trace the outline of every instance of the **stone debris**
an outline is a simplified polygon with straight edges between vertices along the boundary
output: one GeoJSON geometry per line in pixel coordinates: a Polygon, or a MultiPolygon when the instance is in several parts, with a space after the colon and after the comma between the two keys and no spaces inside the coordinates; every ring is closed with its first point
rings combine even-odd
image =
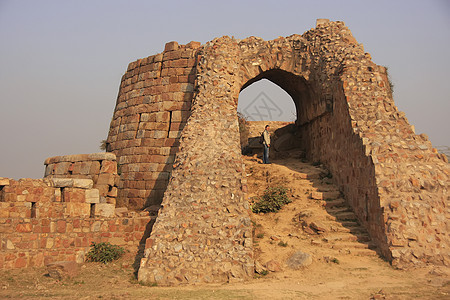
{"type": "Polygon", "coordinates": [[[265,266],[267,269],[268,270],[272,272],[278,272],[282,271],[282,270],[281,266],[279,262],[274,260],[269,260],[271,261],[266,262],[265,266]]]}
{"type": "Polygon", "coordinates": [[[303,251],[298,250],[291,256],[290,256],[286,262],[289,268],[296,270],[306,267],[312,264],[312,257],[310,254],[302,252],[303,251]]]}

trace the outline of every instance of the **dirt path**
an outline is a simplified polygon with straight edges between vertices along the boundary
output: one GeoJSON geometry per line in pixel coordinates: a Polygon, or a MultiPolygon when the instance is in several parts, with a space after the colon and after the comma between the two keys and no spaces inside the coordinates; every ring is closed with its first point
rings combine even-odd
{"type": "Polygon", "coordinates": [[[248,199],[262,194],[267,186],[283,185],[288,188],[292,202],[277,213],[263,214],[253,214],[252,219],[255,225],[255,258],[264,266],[268,261],[274,271],[246,282],[166,288],[145,286],[138,283],[133,275],[132,263],[135,258],[130,254],[116,262],[106,265],[87,263],[82,266],[78,275],[74,278],[57,281],[47,276],[44,268],[0,272],[0,299],[24,299],[35,298],[60,299],[329,299],[450,299],[450,274],[448,268],[431,266],[423,269],[406,271],[395,270],[374,251],[366,231],[358,223],[325,169],[304,162],[292,152],[289,157],[276,161],[271,165],[262,165],[258,159],[245,157],[248,185],[248,199]],[[297,250],[311,255],[310,264],[297,270],[290,268],[286,262],[297,250]]]}

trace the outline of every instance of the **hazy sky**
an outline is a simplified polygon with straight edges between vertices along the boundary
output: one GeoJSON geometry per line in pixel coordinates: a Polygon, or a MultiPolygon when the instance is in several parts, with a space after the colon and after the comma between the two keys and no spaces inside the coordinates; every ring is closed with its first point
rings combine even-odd
{"type": "MultiPolygon", "coordinates": [[[[177,41],[182,45],[194,40],[203,43],[224,35],[242,39],[252,35],[268,40],[293,34],[301,34],[314,27],[317,18],[344,21],[356,38],[372,56],[374,62],[388,67],[395,87],[394,99],[399,109],[405,112],[411,124],[415,125],[416,133],[427,133],[434,145],[449,145],[450,79],[450,1],[414,1],[410,0],[346,1],[263,1],[228,0],[224,1],[146,1],[82,0],[72,1],[0,0],[0,176],[14,178],[28,177],[41,178],[44,172],[43,162],[47,157],[71,154],[99,152],[100,141],[106,138],[113,112],[121,78],[129,62],[162,52],[166,42],[177,41]]],[[[272,98],[272,90],[264,91],[255,84],[242,92],[250,101],[262,91],[272,98]]]]}

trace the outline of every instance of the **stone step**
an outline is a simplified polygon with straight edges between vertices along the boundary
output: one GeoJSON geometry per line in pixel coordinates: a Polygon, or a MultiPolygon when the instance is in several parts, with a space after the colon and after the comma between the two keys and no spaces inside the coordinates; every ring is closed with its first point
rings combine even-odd
{"type": "Polygon", "coordinates": [[[340,213],[347,212],[354,212],[347,206],[341,206],[339,207],[335,207],[332,209],[327,209],[327,212],[332,215],[336,215],[340,213]]]}
{"type": "Polygon", "coordinates": [[[373,249],[351,249],[350,252],[351,254],[359,256],[378,256],[378,253],[373,249]]]}
{"type": "Polygon", "coordinates": [[[324,204],[325,208],[332,208],[337,207],[346,206],[346,203],[344,199],[340,198],[337,199],[328,201],[327,200],[324,204]]]}
{"type": "Polygon", "coordinates": [[[327,242],[348,241],[352,241],[355,242],[358,240],[357,236],[347,233],[332,233],[334,234],[329,234],[324,237],[323,240],[327,242]]]}
{"type": "Polygon", "coordinates": [[[340,222],[339,223],[339,224],[346,228],[351,229],[358,227],[363,228],[359,223],[357,220],[344,220],[340,222]]]}
{"type": "Polygon", "coordinates": [[[348,221],[357,220],[356,215],[351,211],[347,211],[349,212],[344,212],[336,213],[336,214],[332,216],[335,217],[336,220],[343,221],[348,221]]]}
{"type": "Polygon", "coordinates": [[[368,243],[358,242],[337,242],[333,244],[332,243],[331,248],[336,249],[350,249],[348,250],[355,249],[370,249],[374,246],[368,243]]]}

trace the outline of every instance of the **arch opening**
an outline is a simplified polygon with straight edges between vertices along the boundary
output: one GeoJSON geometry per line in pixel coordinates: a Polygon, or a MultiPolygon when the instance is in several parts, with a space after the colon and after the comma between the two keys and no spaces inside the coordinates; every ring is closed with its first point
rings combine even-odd
{"type": "Polygon", "coordinates": [[[279,69],[271,69],[260,74],[244,83],[240,91],[238,106],[238,114],[242,117],[246,118],[248,127],[248,138],[243,138],[241,133],[241,144],[244,155],[259,151],[257,149],[261,147],[257,141],[266,124],[270,124],[273,132],[274,142],[273,155],[279,152],[296,148],[305,151],[307,142],[302,139],[301,125],[308,123],[313,118],[315,94],[312,87],[304,77],[279,69]],[[276,97],[272,98],[261,89],[269,86],[275,87],[281,98],[276,97]],[[256,84],[257,85],[256,92],[250,93],[250,99],[241,99],[243,91],[256,84]],[[285,119],[270,118],[270,112],[274,115],[282,115],[285,119]]]}

